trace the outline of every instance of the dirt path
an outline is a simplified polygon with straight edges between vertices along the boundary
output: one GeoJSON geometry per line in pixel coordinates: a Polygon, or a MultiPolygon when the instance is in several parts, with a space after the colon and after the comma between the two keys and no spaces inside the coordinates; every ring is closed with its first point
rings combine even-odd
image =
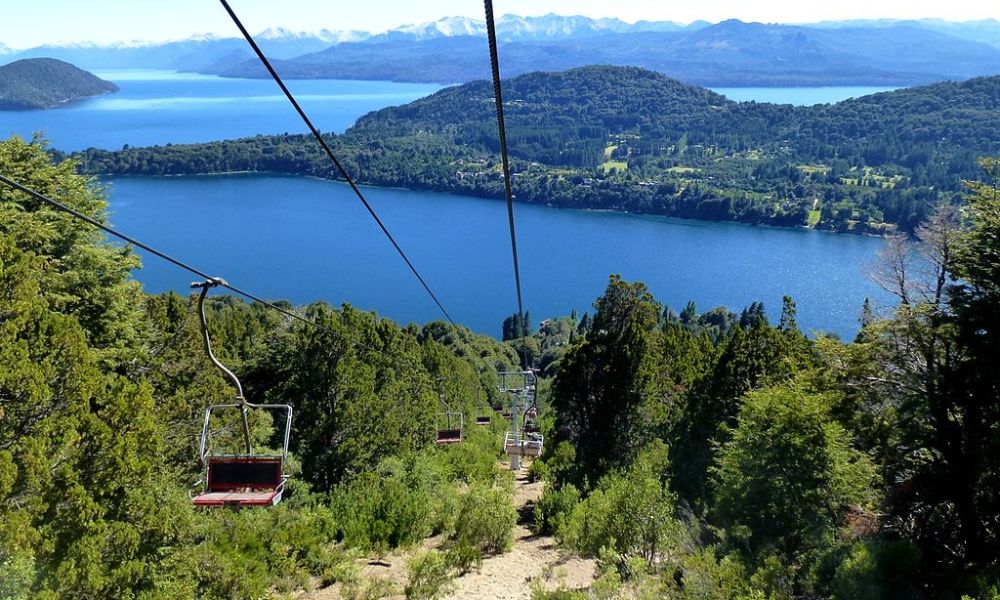
{"type": "MultiPolygon", "coordinates": [[[[572,556],[558,549],[553,538],[546,536],[535,536],[531,531],[534,506],[542,494],[543,483],[528,483],[525,468],[516,475],[513,501],[520,515],[514,531],[514,543],[510,552],[484,559],[481,569],[455,578],[452,583],[452,592],[445,597],[452,600],[530,600],[533,585],[539,585],[545,589],[554,589],[560,586],[571,589],[581,589],[589,586],[595,577],[596,561],[572,556]]],[[[390,598],[403,598],[402,593],[406,583],[407,563],[414,551],[389,556],[383,564],[366,563],[362,570],[366,579],[383,579],[390,583],[394,591],[390,598]]],[[[339,600],[342,596],[339,583],[298,597],[304,600],[339,600]]],[[[424,549],[437,547],[443,540],[432,537],[423,544],[424,549]]]]}
{"type": "Polygon", "coordinates": [[[579,589],[589,586],[593,582],[595,571],[595,561],[570,556],[556,548],[554,539],[547,536],[535,536],[530,529],[533,518],[533,509],[542,492],[543,483],[527,483],[526,470],[522,470],[516,477],[514,501],[520,516],[516,526],[513,548],[509,553],[484,559],[481,570],[456,578],[454,590],[447,598],[458,600],[496,599],[511,600],[530,599],[532,582],[536,581],[546,589],[552,589],[562,585],[571,589],[579,589]]]}

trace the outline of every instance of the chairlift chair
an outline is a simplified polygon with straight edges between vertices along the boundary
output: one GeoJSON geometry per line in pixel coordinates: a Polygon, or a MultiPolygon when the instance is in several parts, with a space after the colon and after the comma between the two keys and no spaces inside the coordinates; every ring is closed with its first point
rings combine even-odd
{"type": "Polygon", "coordinates": [[[212,363],[224,373],[237,390],[236,403],[210,405],[205,410],[198,455],[205,467],[205,476],[192,487],[190,494],[194,505],[201,507],[229,507],[272,506],[280,503],[288,476],[283,472],[287,458],[292,418],[292,406],[282,404],[250,404],[244,399],[242,387],[237,377],[217,359],[212,351],[204,309],[204,301],[209,289],[225,283],[222,279],[215,278],[191,285],[196,288],[201,288],[199,299],[199,316],[206,351],[212,363]],[[281,454],[255,453],[251,446],[248,414],[250,410],[265,410],[285,413],[285,423],[281,454]],[[215,453],[211,447],[211,428],[212,414],[224,410],[240,410],[245,452],[238,454],[215,453]]]}
{"type": "Polygon", "coordinates": [[[535,458],[540,457],[543,451],[543,435],[536,433],[525,433],[516,439],[513,432],[507,432],[504,445],[507,456],[529,456],[535,458]]]}
{"type": "Polygon", "coordinates": [[[484,427],[490,426],[492,419],[492,414],[495,409],[490,405],[486,399],[481,397],[475,413],[474,421],[477,426],[484,427]]]}
{"type": "Polygon", "coordinates": [[[436,444],[448,444],[461,443],[463,438],[464,416],[461,412],[453,411],[446,411],[438,415],[438,422],[436,444]]]}

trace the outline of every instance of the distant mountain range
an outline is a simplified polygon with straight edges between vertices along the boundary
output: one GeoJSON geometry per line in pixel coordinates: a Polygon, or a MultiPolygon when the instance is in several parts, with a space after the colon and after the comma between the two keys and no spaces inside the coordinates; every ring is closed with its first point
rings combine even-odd
{"type": "MultiPolygon", "coordinates": [[[[824,28],[748,23],[732,20],[708,26],[669,30],[628,31],[555,39],[505,42],[501,52],[505,77],[533,71],[556,71],[593,64],[636,66],[657,71],[686,82],[709,87],[752,86],[855,85],[905,86],[1000,73],[1000,48],[909,25],[824,28]]],[[[490,77],[483,36],[445,34],[417,38],[413,33],[384,39],[338,44],[319,52],[277,62],[279,71],[287,78],[335,78],[450,83],[459,83],[490,77]]],[[[262,77],[267,75],[254,60],[210,71],[228,77],[262,77]]]]}
{"type": "Polygon", "coordinates": [[[0,110],[22,110],[51,108],[76,100],[117,91],[118,87],[70,64],[58,60],[46,58],[20,60],[0,67],[0,110]]]}
{"type": "MultiPolygon", "coordinates": [[[[938,20],[870,20],[827,22],[810,25],[780,25],[726,21],[715,24],[642,21],[632,24],[617,20],[551,14],[537,17],[505,15],[496,22],[505,77],[536,70],[559,70],[591,64],[638,66],[658,71],[687,82],[715,87],[736,86],[865,85],[905,86],[1000,73],[1000,21],[988,20],[957,23],[938,20]]],[[[457,83],[488,77],[484,48],[485,24],[478,20],[452,16],[433,22],[406,26],[384,33],[319,31],[310,33],[273,29],[257,34],[263,50],[278,63],[281,73],[288,78],[332,78],[457,83]]],[[[265,77],[241,38],[200,37],[158,44],[46,46],[2,54],[8,60],[45,56],[62,59],[89,69],[166,69],[239,77],[265,77]]]]}
{"type": "Polygon", "coordinates": [[[967,40],[985,43],[1000,49],[1000,21],[992,19],[962,22],[955,22],[936,19],[905,20],[893,19],[880,19],[878,20],[865,20],[831,21],[819,23],[810,26],[820,28],[880,28],[900,26],[904,26],[934,31],[967,40]]]}
{"type": "MultiPolygon", "coordinates": [[[[577,39],[600,35],[647,31],[677,31],[687,29],[696,29],[707,26],[707,22],[700,21],[687,25],[666,21],[662,22],[642,21],[632,24],[613,18],[594,19],[580,16],[564,16],[550,14],[537,17],[525,17],[514,15],[504,15],[496,21],[497,34],[499,41],[547,41],[577,39]]],[[[437,21],[403,27],[371,37],[368,41],[421,41],[445,37],[475,36],[482,37],[486,35],[485,21],[462,17],[447,17],[437,21]]]]}
{"type": "MultiPolygon", "coordinates": [[[[2,57],[7,60],[44,57],[61,59],[91,70],[108,69],[142,69],[199,72],[216,70],[248,60],[253,56],[243,38],[223,38],[212,36],[199,36],[188,39],[154,44],[140,43],[123,43],[108,45],[89,44],[47,45],[10,53],[2,57]]],[[[321,50],[338,43],[365,39],[369,35],[358,32],[336,32],[296,33],[281,29],[272,29],[260,33],[257,37],[262,48],[271,56],[278,58],[289,58],[321,50]]]]}

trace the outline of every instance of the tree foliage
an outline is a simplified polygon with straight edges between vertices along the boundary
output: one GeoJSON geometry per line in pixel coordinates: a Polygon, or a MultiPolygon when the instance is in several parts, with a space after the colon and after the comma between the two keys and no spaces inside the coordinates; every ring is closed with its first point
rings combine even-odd
{"type": "MultiPolygon", "coordinates": [[[[910,242],[888,242],[878,280],[901,300],[883,319],[869,306],[855,342],[806,337],[796,328],[794,300],[786,296],[778,326],[769,325],[761,302],[740,312],[663,309],[644,286],[613,276],[590,316],[548,320],[529,339],[529,349],[544,361],[539,393],[546,453],[533,471],[548,487],[536,509],[536,528],[599,560],[601,574],[592,591],[601,597],[732,598],[886,598],[991,597],[1000,586],[1000,413],[1000,346],[1000,198],[997,194],[998,162],[984,161],[984,181],[971,182],[967,207],[936,206],[910,242]]],[[[215,352],[241,376],[251,402],[288,402],[295,410],[289,484],[281,507],[257,511],[195,511],[185,492],[201,469],[195,457],[203,407],[232,400],[233,390],[205,357],[190,297],[145,295],[129,277],[135,254],[22,194],[0,189],[0,596],[14,598],[256,598],[306,587],[313,577],[344,583],[347,596],[384,593],[383,584],[360,582],[353,562],[364,554],[382,555],[440,533],[445,553],[416,561],[410,595],[435,596],[448,576],[510,546],[515,520],[509,477],[498,468],[500,429],[467,427],[462,445],[436,447],[436,418],[446,405],[472,419],[499,401],[496,373],[518,365],[517,347],[442,322],[404,328],[349,306],[283,306],[323,325],[312,329],[233,298],[213,297],[207,307],[215,352]]],[[[0,170],[103,222],[108,217],[101,189],[69,163],[51,165],[43,141],[0,141],[0,170]]],[[[275,446],[280,422],[254,417],[251,434],[258,446],[275,446]]],[[[222,422],[220,444],[237,435],[232,423],[222,422]]]]}
{"type": "Polygon", "coordinates": [[[645,444],[651,440],[662,419],[653,387],[654,375],[653,366],[654,336],[660,309],[643,284],[630,284],[613,275],[604,295],[595,302],[595,312],[590,331],[584,340],[569,350],[563,360],[553,388],[553,405],[557,414],[556,430],[559,438],[571,442],[576,450],[575,481],[596,480],[613,468],[630,463],[645,444]]]}
{"type": "Polygon", "coordinates": [[[793,563],[804,554],[829,544],[829,539],[845,522],[848,512],[870,513],[874,506],[875,467],[867,456],[851,447],[851,435],[829,415],[833,398],[807,393],[793,386],[766,389],[750,393],[742,405],[731,438],[719,448],[712,474],[715,493],[712,509],[715,522],[727,531],[727,544],[754,557],[775,553],[793,563]]]}

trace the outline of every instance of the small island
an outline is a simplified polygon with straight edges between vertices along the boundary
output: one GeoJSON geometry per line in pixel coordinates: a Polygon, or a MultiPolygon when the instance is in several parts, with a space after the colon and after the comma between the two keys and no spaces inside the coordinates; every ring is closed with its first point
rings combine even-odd
{"type": "Polygon", "coordinates": [[[0,67],[0,110],[23,110],[55,108],[73,101],[118,91],[118,86],[111,82],[103,80],[88,72],[66,62],[50,58],[34,58],[16,61],[0,67]]]}

